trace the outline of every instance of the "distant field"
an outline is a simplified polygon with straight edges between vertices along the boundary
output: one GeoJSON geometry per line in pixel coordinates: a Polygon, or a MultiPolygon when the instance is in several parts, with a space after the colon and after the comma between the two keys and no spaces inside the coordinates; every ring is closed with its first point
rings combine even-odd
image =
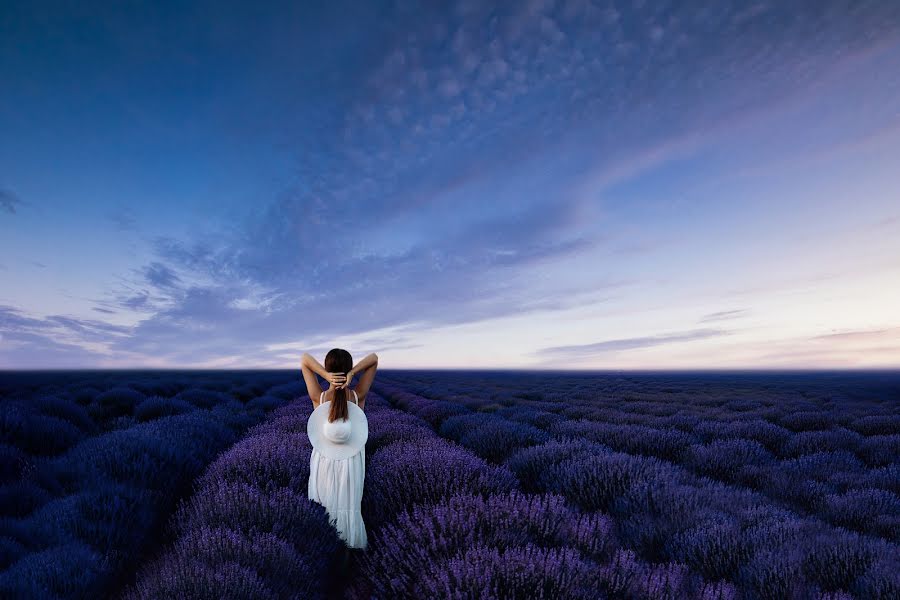
{"type": "MultiPolygon", "coordinates": [[[[371,546],[356,561],[344,594],[350,598],[829,598],[899,598],[900,584],[900,373],[643,374],[557,374],[380,371],[366,405],[370,431],[363,510],[371,546]]],[[[115,373],[0,375],[3,408],[0,423],[0,597],[161,597],[317,598],[340,543],[320,507],[306,499],[310,447],[305,428],[311,405],[298,372],[115,373]]]]}

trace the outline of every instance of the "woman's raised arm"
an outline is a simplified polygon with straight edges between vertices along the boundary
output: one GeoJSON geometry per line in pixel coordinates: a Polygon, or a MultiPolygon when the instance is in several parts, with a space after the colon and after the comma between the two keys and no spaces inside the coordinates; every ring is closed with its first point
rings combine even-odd
{"type": "Polygon", "coordinates": [[[310,354],[304,352],[301,359],[301,368],[308,392],[314,408],[318,405],[322,390],[317,378],[317,374],[327,380],[327,372],[324,367],[310,354]]]}
{"type": "Polygon", "coordinates": [[[355,389],[359,400],[359,404],[362,409],[365,405],[365,399],[374,380],[378,364],[378,358],[375,353],[371,353],[358,362],[353,368],[348,377],[346,386],[349,387],[355,374],[361,373],[359,383],[355,389]]]}
{"type": "Polygon", "coordinates": [[[361,373],[370,367],[377,364],[378,358],[376,353],[371,353],[362,359],[351,369],[354,374],[361,373]]]}

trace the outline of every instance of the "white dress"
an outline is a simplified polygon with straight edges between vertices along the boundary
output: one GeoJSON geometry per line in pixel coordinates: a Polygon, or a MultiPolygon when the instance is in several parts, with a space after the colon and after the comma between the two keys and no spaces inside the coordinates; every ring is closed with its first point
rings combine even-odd
{"type": "MultiPolygon", "coordinates": [[[[346,459],[334,459],[324,456],[313,447],[310,462],[310,474],[308,486],[308,497],[326,508],[331,523],[348,547],[362,549],[367,548],[367,534],[361,511],[361,505],[365,473],[365,446],[358,453],[346,459]]],[[[358,404],[358,398],[354,389],[354,403],[358,404]]],[[[320,397],[320,404],[324,397],[324,391],[320,397]]]]}

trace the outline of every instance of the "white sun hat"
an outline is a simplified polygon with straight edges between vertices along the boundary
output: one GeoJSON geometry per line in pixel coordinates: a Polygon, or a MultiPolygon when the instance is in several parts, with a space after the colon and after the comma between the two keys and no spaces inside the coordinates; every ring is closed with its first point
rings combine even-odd
{"type": "Polygon", "coordinates": [[[368,424],[365,412],[354,403],[347,402],[348,420],[339,419],[333,422],[328,421],[332,400],[321,403],[311,414],[307,423],[307,432],[312,445],[321,455],[334,459],[342,459],[351,457],[364,448],[368,437],[368,424]]]}

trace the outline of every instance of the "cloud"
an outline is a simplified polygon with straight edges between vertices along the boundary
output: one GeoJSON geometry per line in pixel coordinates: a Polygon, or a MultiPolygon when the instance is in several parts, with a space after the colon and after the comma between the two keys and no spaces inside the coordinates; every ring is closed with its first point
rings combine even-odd
{"type": "Polygon", "coordinates": [[[83,335],[87,335],[96,340],[108,340],[118,336],[126,335],[129,331],[128,327],[120,326],[101,321],[89,319],[78,319],[61,315],[51,315],[44,318],[36,318],[28,316],[22,311],[8,305],[0,307],[0,328],[8,335],[26,332],[32,333],[36,332],[47,333],[54,330],[58,332],[64,329],[77,332],[83,335]]]}
{"type": "Polygon", "coordinates": [[[147,283],[155,287],[165,289],[180,288],[181,280],[175,272],[168,266],[158,261],[154,261],[142,269],[142,273],[147,283]]]}
{"type": "Polygon", "coordinates": [[[892,345],[880,345],[858,346],[853,348],[837,347],[781,347],[773,351],[760,354],[757,360],[768,365],[777,360],[777,366],[783,368],[834,368],[838,369],[866,367],[875,367],[896,369],[900,355],[900,342],[892,345]]]}
{"type": "Polygon", "coordinates": [[[753,296],[763,292],[798,289],[806,289],[811,284],[824,281],[835,280],[848,273],[856,274],[860,272],[858,267],[854,267],[841,270],[825,270],[806,276],[793,275],[779,278],[757,285],[722,290],[720,294],[725,297],[742,296],[748,295],[753,296]]]}
{"type": "MultiPolygon", "coordinates": [[[[157,300],[148,292],[120,294],[117,301],[123,308],[145,310],[150,314],[136,325],[129,337],[115,341],[110,350],[145,354],[172,361],[211,361],[225,348],[239,347],[248,355],[276,357],[279,344],[365,332],[381,328],[402,326],[412,332],[434,326],[464,323],[534,311],[565,310],[584,300],[577,289],[566,290],[566,300],[535,298],[522,281],[511,277],[517,271],[527,272],[545,262],[563,258],[599,242],[565,235],[569,217],[564,210],[549,211],[538,205],[508,217],[498,215],[449,234],[434,231],[425,241],[392,255],[372,255],[361,251],[342,227],[334,232],[310,227],[309,235],[297,237],[296,232],[303,231],[309,217],[299,200],[285,200],[270,207],[254,221],[234,230],[234,238],[196,236],[185,242],[172,238],[156,239],[159,259],[147,268],[136,270],[138,287],[148,281],[159,285],[157,300]],[[184,272],[176,287],[171,273],[184,272]]],[[[596,295],[623,283],[593,278],[582,286],[596,295]]],[[[381,349],[417,347],[406,342],[369,340],[370,345],[381,349]]]]}
{"type": "Polygon", "coordinates": [[[731,334],[726,330],[706,328],[690,330],[682,332],[641,337],[625,338],[604,341],[588,344],[548,347],[535,351],[539,355],[566,356],[579,356],[593,354],[651,347],[667,344],[692,341],[731,334]]]}
{"type": "Polygon", "coordinates": [[[131,327],[119,326],[102,321],[87,319],[78,319],[61,315],[51,315],[44,318],[44,322],[53,325],[57,325],[63,328],[79,334],[79,340],[93,342],[107,342],[120,337],[129,335],[131,331],[131,327]]]}
{"type": "Polygon", "coordinates": [[[360,340],[362,344],[371,345],[388,345],[405,343],[409,341],[407,338],[394,336],[392,337],[370,337],[360,340]]]}
{"type": "Polygon", "coordinates": [[[15,193],[7,189],[0,188],[0,210],[4,211],[11,214],[16,214],[18,206],[25,204],[15,193]]]}
{"type": "Polygon", "coordinates": [[[809,338],[810,341],[833,342],[880,342],[884,341],[900,343],[900,327],[889,327],[891,328],[860,330],[855,330],[817,335],[809,338]]]}
{"type": "Polygon", "coordinates": [[[127,209],[118,209],[118,210],[108,213],[107,217],[115,226],[118,231],[136,231],[138,230],[136,217],[133,212],[127,209]]]}
{"type": "Polygon", "coordinates": [[[0,368],[8,369],[61,368],[82,368],[86,365],[101,365],[106,358],[103,354],[91,351],[76,343],[62,342],[51,336],[46,336],[30,332],[20,332],[14,333],[0,332],[0,368]]]}
{"type": "MultiPolygon", "coordinates": [[[[544,262],[564,258],[605,241],[567,234],[570,214],[538,203],[526,209],[473,222],[456,232],[429,231],[430,237],[397,253],[377,255],[366,252],[356,231],[339,228],[333,230],[311,225],[308,200],[291,196],[278,201],[233,232],[233,236],[196,237],[185,242],[172,238],[158,238],[155,245],[159,260],[136,273],[144,277],[136,285],[150,281],[167,302],[153,303],[149,292],[121,294],[118,301],[126,308],[141,309],[147,306],[159,311],[141,324],[136,333],[143,336],[164,336],[172,316],[188,321],[204,319],[208,315],[218,315],[221,330],[237,328],[236,314],[247,320],[246,311],[232,312],[235,307],[256,304],[266,307],[244,334],[257,342],[286,340],[315,330],[352,333],[404,323],[412,319],[433,324],[467,322],[532,309],[533,299],[527,297],[525,287],[508,283],[509,275],[544,262]],[[194,284],[188,285],[172,274],[182,271],[194,284]]],[[[373,207],[369,227],[377,230],[380,224],[378,210],[373,207]]],[[[585,281],[585,287],[593,287],[597,281],[585,281]]]]}
{"type": "Polygon", "coordinates": [[[27,316],[21,311],[11,306],[0,306],[0,330],[5,332],[28,331],[53,328],[53,324],[47,322],[41,319],[37,319],[27,316]]]}
{"type": "Polygon", "coordinates": [[[150,295],[145,293],[138,294],[120,299],[119,303],[123,307],[135,311],[147,310],[152,311],[156,310],[156,308],[149,305],[150,295]]]}
{"type": "Polygon", "coordinates": [[[748,309],[734,309],[732,310],[720,311],[706,314],[699,319],[701,323],[714,321],[718,321],[732,319],[744,316],[748,313],[748,309]]]}
{"type": "Polygon", "coordinates": [[[56,314],[45,318],[34,318],[11,306],[0,306],[0,368],[74,368],[100,364],[109,358],[106,354],[87,348],[84,343],[109,344],[129,333],[129,328],[89,319],[77,319],[56,314]]]}
{"type": "Polygon", "coordinates": [[[734,354],[741,357],[741,363],[771,368],[815,368],[896,367],[900,360],[900,326],[853,330],[758,341],[733,341],[729,344],[723,344],[716,352],[726,360],[734,354]]]}

